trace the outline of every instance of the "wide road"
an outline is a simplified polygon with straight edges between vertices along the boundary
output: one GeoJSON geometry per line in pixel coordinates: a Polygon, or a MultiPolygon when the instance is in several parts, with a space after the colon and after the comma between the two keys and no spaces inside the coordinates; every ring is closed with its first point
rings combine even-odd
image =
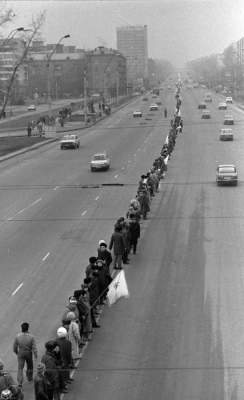
{"type": "MultiPolygon", "coordinates": [[[[236,123],[233,128],[236,139],[232,142],[218,141],[219,130],[223,125],[224,111],[217,111],[218,95],[209,106],[213,118],[203,121],[197,106],[203,97],[204,89],[183,90],[182,114],[184,121],[184,132],[177,140],[165,179],[161,182],[160,191],[153,200],[151,213],[148,220],[142,222],[142,235],[137,256],[131,256],[131,262],[125,269],[131,298],[119,302],[110,308],[105,307],[101,320],[102,327],[96,331],[75,374],[75,381],[66,398],[71,400],[136,399],[190,400],[225,399],[237,400],[243,397],[244,362],[242,345],[243,319],[243,244],[244,235],[242,198],[244,194],[243,128],[244,122],[243,113],[235,105],[231,106],[236,123]],[[241,183],[236,187],[217,187],[215,183],[215,170],[218,162],[236,162],[241,183]]],[[[58,325],[68,297],[80,285],[89,256],[95,255],[99,239],[109,240],[115,220],[126,212],[130,200],[135,194],[140,175],[150,168],[168,132],[170,122],[162,117],[162,110],[165,103],[172,114],[174,106],[173,92],[161,92],[163,104],[158,112],[148,112],[149,103],[136,100],[96,126],[80,133],[81,147],[79,151],[61,151],[56,143],[1,164],[0,181],[1,196],[0,219],[0,243],[1,265],[0,294],[0,353],[9,368],[16,371],[16,362],[10,346],[22,320],[30,321],[32,332],[37,336],[39,353],[43,354],[43,342],[53,334],[54,328],[58,325]],[[101,150],[107,150],[111,156],[112,166],[110,171],[103,173],[91,173],[89,169],[90,155],[101,150]],[[132,119],[132,111],[139,108],[145,111],[142,119],[132,119]]],[[[26,398],[30,398],[30,386],[25,386],[26,398]]]]}

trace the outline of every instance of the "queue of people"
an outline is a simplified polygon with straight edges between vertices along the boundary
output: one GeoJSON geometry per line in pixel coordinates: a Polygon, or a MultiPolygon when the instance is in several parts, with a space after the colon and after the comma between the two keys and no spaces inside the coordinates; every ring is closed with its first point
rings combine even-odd
{"type": "Polygon", "coordinates": [[[179,101],[173,117],[168,135],[161,149],[160,155],[154,161],[152,167],[148,172],[142,175],[139,181],[136,195],[130,202],[127,212],[115,222],[114,229],[108,245],[104,239],[99,241],[96,255],[90,257],[85,272],[85,276],[79,287],[74,290],[68,301],[60,320],[60,325],[56,332],[56,336],[45,343],[45,351],[36,367],[35,375],[33,375],[33,359],[38,360],[37,348],[35,338],[29,331],[29,324],[25,322],[21,324],[21,332],[14,338],[13,350],[17,357],[18,368],[16,384],[11,374],[4,369],[4,364],[0,360],[0,399],[11,400],[9,399],[23,400],[23,370],[26,363],[26,377],[29,382],[34,381],[34,388],[35,400],[60,400],[61,393],[67,393],[73,380],[71,372],[77,368],[77,362],[81,359],[84,346],[93,339],[93,332],[100,327],[99,321],[102,309],[106,301],[109,286],[113,279],[114,270],[121,270],[125,264],[130,264],[130,256],[137,253],[138,241],[140,237],[140,227],[143,220],[147,219],[153,198],[159,190],[160,179],[164,179],[168,163],[175,145],[178,134],[183,132],[183,123],[180,113],[179,101]]]}

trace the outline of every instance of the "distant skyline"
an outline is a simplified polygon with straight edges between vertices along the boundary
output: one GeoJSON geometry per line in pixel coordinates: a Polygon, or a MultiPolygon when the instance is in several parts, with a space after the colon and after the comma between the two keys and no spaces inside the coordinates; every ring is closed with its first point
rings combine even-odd
{"type": "Polygon", "coordinates": [[[70,38],[65,40],[65,44],[75,45],[80,48],[90,49],[103,45],[107,47],[116,48],[116,27],[128,25],[148,25],[148,49],[149,57],[168,60],[176,67],[182,66],[186,61],[215,53],[221,53],[231,42],[239,40],[244,34],[244,0],[124,0],[120,1],[114,0],[101,1],[85,0],[46,0],[42,1],[36,0],[8,0],[0,2],[7,7],[11,7],[16,15],[14,21],[1,30],[1,34],[5,35],[14,27],[30,25],[32,18],[37,16],[41,12],[46,10],[46,20],[42,30],[42,38],[49,43],[56,43],[63,34],[71,34],[70,38]]]}

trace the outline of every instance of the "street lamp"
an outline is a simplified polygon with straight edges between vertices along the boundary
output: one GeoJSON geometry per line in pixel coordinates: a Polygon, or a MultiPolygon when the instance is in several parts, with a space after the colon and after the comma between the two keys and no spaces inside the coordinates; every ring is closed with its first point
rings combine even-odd
{"type": "Polygon", "coordinates": [[[62,40],[70,37],[70,34],[65,34],[67,35],[62,36],[56,44],[53,49],[47,57],[47,65],[46,63],[47,69],[47,85],[48,103],[48,114],[50,118],[52,115],[52,109],[51,90],[51,85],[50,68],[50,64],[51,58],[55,52],[58,46],[61,42],[62,40]]]}
{"type": "Polygon", "coordinates": [[[1,46],[5,46],[11,39],[13,39],[17,32],[24,31],[24,27],[20,27],[18,28],[17,28],[13,30],[9,33],[7,37],[1,44],[1,46]]]}

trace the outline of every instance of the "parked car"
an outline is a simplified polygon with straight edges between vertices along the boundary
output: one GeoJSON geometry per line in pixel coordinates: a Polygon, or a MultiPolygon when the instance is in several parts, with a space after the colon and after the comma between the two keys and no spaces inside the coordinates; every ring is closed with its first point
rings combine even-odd
{"type": "Polygon", "coordinates": [[[221,164],[217,166],[216,175],[216,181],[217,185],[226,184],[232,184],[237,185],[238,183],[238,176],[236,166],[233,164],[221,164]]]}
{"type": "Polygon", "coordinates": [[[198,106],[198,109],[206,109],[207,107],[205,103],[201,102],[198,106]]]}
{"type": "Polygon", "coordinates": [[[29,105],[27,109],[27,111],[35,111],[36,110],[36,106],[33,104],[31,105],[29,105]]]}
{"type": "Polygon", "coordinates": [[[64,135],[60,142],[60,148],[61,150],[69,148],[76,149],[78,149],[80,146],[80,140],[78,136],[73,134],[66,134],[68,135],[64,135]]]}
{"type": "Polygon", "coordinates": [[[203,110],[201,118],[204,119],[210,119],[211,117],[210,111],[208,110],[203,110]]]}
{"type": "Polygon", "coordinates": [[[135,111],[133,112],[133,116],[134,118],[138,117],[142,117],[142,112],[140,111],[135,111]]]}
{"type": "Polygon", "coordinates": [[[226,97],[226,103],[228,103],[232,104],[233,102],[233,100],[231,96],[227,96],[229,97],[226,97]]]}
{"type": "Polygon", "coordinates": [[[90,163],[90,167],[91,171],[106,170],[108,170],[110,167],[110,160],[105,151],[102,153],[97,153],[93,155],[90,163]]]}
{"type": "Polygon", "coordinates": [[[148,110],[153,111],[157,111],[159,107],[158,106],[157,104],[151,104],[150,107],[150,109],[148,110]]]}
{"type": "Polygon", "coordinates": [[[227,106],[226,102],[221,102],[220,104],[219,102],[218,109],[221,110],[227,110],[227,106]]]}
{"type": "Polygon", "coordinates": [[[233,132],[231,128],[222,128],[220,131],[219,139],[222,141],[233,141],[234,137],[233,132]]]}
{"type": "Polygon", "coordinates": [[[232,114],[226,114],[224,118],[224,125],[234,125],[234,120],[232,114]]]}

